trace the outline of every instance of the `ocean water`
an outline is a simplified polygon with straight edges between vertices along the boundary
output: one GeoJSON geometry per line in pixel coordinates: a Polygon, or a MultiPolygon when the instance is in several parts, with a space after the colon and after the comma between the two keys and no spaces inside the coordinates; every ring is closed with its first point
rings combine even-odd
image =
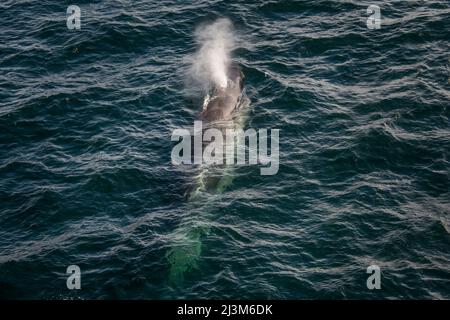
{"type": "Polygon", "coordinates": [[[447,0],[413,1],[206,1],[100,0],[96,1],[2,0],[0,10],[0,299],[176,299],[180,298],[363,299],[450,299],[450,73],[450,4],[447,0]],[[222,192],[190,202],[186,198],[196,168],[172,165],[170,154],[174,143],[169,140],[174,128],[191,127],[201,111],[200,97],[191,97],[186,82],[190,58],[198,48],[194,34],[197,27],[223,17],[231,19],[237,40],[232,55],[245,74],[245,92],[250,101],[245,128],[280,128],[280,166],[277,175],[261,176],[259,165],[238,166],[233,172],[233,181],[222,192]],[[170,253],[176,232],[185,221],[202,225],[207,232],[198,233],[197,261],[184,271],[182,282],[170,282],[170,253]],[[69,30],[66,25],[66,6],[74,4],[81,8],[81,30],[69,30]],[[67,266],[78,265],[81,270],[81,290],[67,290],[67,266]],[[378,265],[381,271],[381,289],[369,290],[366,285],[369,265],[378,265]],[[372,4],[381,7],[381,29],[367,28],[367,7],[372,4]]]}

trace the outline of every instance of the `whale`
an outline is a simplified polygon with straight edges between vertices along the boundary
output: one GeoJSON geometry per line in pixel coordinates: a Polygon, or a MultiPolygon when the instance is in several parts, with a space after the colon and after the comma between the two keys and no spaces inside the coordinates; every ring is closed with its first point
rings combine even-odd
{"type": "MultiPolygon", "coordinates": [[[[246,105],[243,101],[248,102],[243,95],[243,87],[244,75],[240,66],[236,63],[232,63],[229,67],[227,71],[228,82],[226,87],[214,86],[209,94],[204,98],[203,109],[200,114],[200,118],[204,123],[204,129],[213,128],[220,130],[225,135],[226,129],[236,129],[243,126],[244,119],[244,114],[240,112],[242,107],[246,105]]],[[[196,189],[193,190],[189,196],[191,200],[197,195],[199,191],[208,191],[211,193],[223,192],[230,183],[228,172],[229,166],[223,165],[206,165],[201,168],[200,173],[197,177],[196,189]]]]}
{"type": "Polygon", "coordinates": [[[227,71],[228,82],[226,87],[217,86],[213,86],[212,94],[207,96],[201,114],[201,119],[211,123],[218,121],[224,121],[231,120],[235,112],[240,100],[243,86],[243,80],[244,78],[243,73],[240,67],[237,63],[233,63],[229,67],[227,71]]]}
{"type": "MultiPolygon", "coordinates": [[[[166,255],[169,262],[169,282],[173,285],[177,286],[182,284],[186,273],[195,269],[203,248],[202,239],[209,234],[212,216],[210,211],[214,211],[215,201],[233,182],[233,166],[228,164],[214,165],[201,164],[198,168],[198,173],[194,176],[192,187],[187,193],[187,204],[190,214],[182,220],[172,235],[173,243],[166,255]]],[[[199,115],[200,120],[204,123],[205,128],[214,128],[223,131],[229,128],[242,128],[245,122],[246,116],[244,111],[251,101],[245,96],[244,85],[244,74],[239,64],[232,62],[227,69],[227,86],[214,85],[204,97],[202,109],[199,115]]]]}

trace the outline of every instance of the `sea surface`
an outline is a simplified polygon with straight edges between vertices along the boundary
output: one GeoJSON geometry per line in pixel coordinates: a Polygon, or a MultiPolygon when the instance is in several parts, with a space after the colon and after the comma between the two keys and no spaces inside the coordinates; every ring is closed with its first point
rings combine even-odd
{"type": "Polygon", "coordinates": [[[413,1],[242,1],[70,0],[1,0],[0,13],[0,299],[176,299],[183,298],[264,299],[450,299],[450,2],[445,0],[413,1]],[[171,164],[172,131],[177,128],[191,128],[201,109],[200,98],[191,97],[185,81],[191,58],[199,48],[194,35],[197,27],[220,18],[230,19],[237,39],[232,55],[245,74],[245,92],[250,101],[245,128],[280,129],[280,166],[277,175],[261,176],[259,165],[236,166],[233,181],[222,193],[191,202],[186,198],[195,168],[171,164]],[[201,252],[180,283],[171,283],[169,255],[177,229],[185,220],[201,223],[209,231],[201,234],[201,252]],[[66,8],[77,4],[81,10],[81,30],[68,30],[66,8]],[[81,271],[81,290],[69,290],[66,285],[69,265],[78,265],[81,271]],[[378,265],[381,271],[381,289],[367,289],[367,266],[378,265]],[[381,29],[367,28],[368,5],[378,5],[381,10],[381,29]]]}

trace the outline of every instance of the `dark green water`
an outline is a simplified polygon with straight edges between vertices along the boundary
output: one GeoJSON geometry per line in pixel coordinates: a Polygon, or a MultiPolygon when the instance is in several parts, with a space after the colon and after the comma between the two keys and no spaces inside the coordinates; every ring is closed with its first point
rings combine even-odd
{"type": "Polygon", "coordinates": [[[126,1],[2,0],[0,7],[0,298],[66,299],[259,298],[334,298],[450,298],[450,142],[449,109],[450,93],[449,56],[450,6],[448,1],[266,1],[126,1]],[[232,184],[220,195],[193,203],[186,200],[185,193],[191,187],[194,168],[171,165],[172,129],[192,126],[202,107],[186,93],[187,58],[198,49],[193,34],[198,24],[213,21],[219,17],[229,17],[239,38],[233,57],[242,66],[246,79],[246,92],[251,101],[246,128],[280,128],[280,169],[276,176],[261,176],[259,166],[236,167],[232,184]],[[175,231],[185,219],[207,225],[208,233],[201,236],[202,249],[196,267],[186,272],[181,285],[170,284],[168,255],[175,231]],[[66,8],[70,3],[81,6],[81,30],[66,29],[66,8]],[[75,264],[81,268],[82,290],[66,289],[66,267],[75,264]],[[372,3],[381,7],[382,22],[379,31],[366,28],[367,8],[372,3]],[[366,289],[367,267],[374,264],[382,268],[381,290],[366,289]]]}

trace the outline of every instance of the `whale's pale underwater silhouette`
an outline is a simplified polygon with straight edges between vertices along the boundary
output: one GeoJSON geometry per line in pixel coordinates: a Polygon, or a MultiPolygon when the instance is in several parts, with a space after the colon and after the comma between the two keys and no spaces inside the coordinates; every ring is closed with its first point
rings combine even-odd
{"type": "MultiPolygon", "coordinates": [[[[188,192],[187,197],[189,203],[192,207],[192,211],[197,211],[201,206],[201,213],[190,216],[188,220],[182,221],[173,235],[174,244],[168,252],[167,257],[170,263],[169,280],[172,284],[180,284],[184,279],[185,273],[194,268],[202,252],[202,238],[209,233],[208,219],[204,219],[209,212],[210,206],[214,205],[213,197],[219,195],[233,182],[232,165],[201,165],[195,180],[194,187],[188,192]]],[[[205,97],[203,107],[200,116],[201,120],[206,123],[206,127],[213,127],[222,131],[228,128],[241,128],[245,121],[244,107],[248,106],[249,100],[244,93],[243,83],[244,75],[238,63],[231,63],[228,68],[227,73],[228,81],[226,87],[214,86],[209,94],[205,97]]]]}

